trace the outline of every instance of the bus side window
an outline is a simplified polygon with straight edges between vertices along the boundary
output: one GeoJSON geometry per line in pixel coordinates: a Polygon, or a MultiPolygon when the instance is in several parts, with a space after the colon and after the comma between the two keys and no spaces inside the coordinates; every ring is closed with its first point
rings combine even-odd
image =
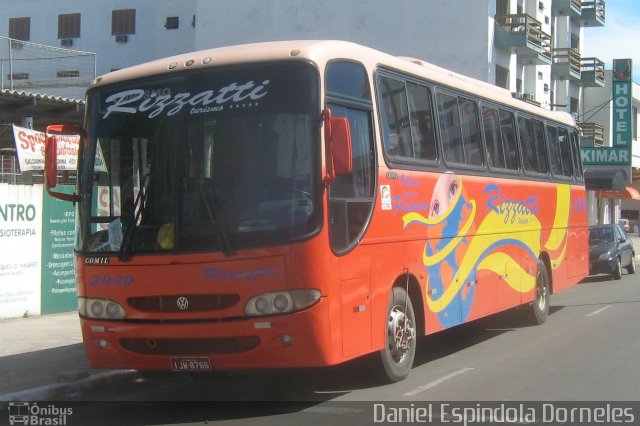
{"type": "Polygon", "coordinates": [[[544,126],[542,122],[538,120],[523,117],[519,117],[518,120],[521,150],[523,158],[524,168],[526,172],[530,172],[544,174],[548,173],[548,168],[544,137],[544,126]]]}
{"type": "Polygon", "coordinates": [[[571,135],[571,145],[573,153],[574,168],[575,176],[576,178],[581,179],[583,178],[582,162],[581,159],[579,145],[578,137],[576,132],[572,130],[571,135]]]}
{"type": "Polygon", "coordinates": [[[573,177],[573,168],[571,150],[568,132],[565,128],[558,128],[558,139],[561,158],[562,170],[562,174],[566,177],[573,177]]]}
{"type": "Polygon", "coordinates": [[[459,107],[457,97],[444,93],[437,93],[437,106],[442,147],[445,161],[449,163],[454,163],[465,164],[465,157],[461,127],[459,107]]]}
{"type": "Polygon", "coordinates": [[[405,82],[386,76],[382,76],[377,79],[380,96],[381,121],[385,154],[393,160],[419,160],[436,161],[437,153],[434,122],[431,104],[431,94],[428,88],[411,82],[405,82]]]}
{"type": "Polygon", "coordinates": [[[501,131],[505,155],[505,165],[507,169],[514,170],[520,170],[520,163],[517,139],[516,136],[515,121],[513,113],[500,109],[501,131]]]}
{"type": "Polygon", "coordinates": [[[474,101],[445,93],[438,93],[437,97],[440,134],[442,139],[442,147],[445,160],[449,163],[455,163],[474,166],[482,166],[483,162],[480,127],[478,117],[478,106],[474,101]]]}
{"type": "Polygon", "coordinates": [[[431,94],[428,88],[411,83],[407,83],[407,94],[409,102],[409,107],[411,128],[411,132],[414,158],[418,160],[428,160],[433,161],[437,160],[437,147],[431,99],[431,94]]]}
{"type": "Polygon", "coordinates": [[[522,117],[518,117],[518,127],[520,144],[523,160],[524,170],[527,172],[533,172],[537,171],[536,158],[533,149],[533,133],[531,119],[522,117]]]}
{"type": "Polygon", "coordinates": [[[490,167],[497,168],[505,168],[505,163],[504,152],[500,130],[500,124],[499,113],[497,109],[485,106],[483,106],[482,109],[484,129],[484,133],[487,151],[487,160],[490,167]]]}
{"type": "Polygon", "coordinates": [[[544,129],[544,124],[542,121],[533,119],[532,122],[533,137],[532,141],[534,145],[534,152],[536,156],[537,160],[537,170],[539,173],[548,174],[549,168],[547,153],[545,142],[544,129]]]}
{"type": "Polygon", "coordinates": [[[478,117],[478,106],[474,101],[462,98],[458,98],[461,116],[461,125],[463,136],[465,156],[465,160],[467,164],[478,166],[482,166],[483,162],[480,128],[478,117]]]}
{"type": "Polygon", "coordinates": [[[383,138],[385,153],[391,157],[413,157],[413,147],[411,143],[411,131],[405,84],[398,80],[386,77],[380,77],[378,80],[378,85],[380,89],[381,105],[381,121],[383,129],[383,138]]]}
{"type": "Polygon", "coordinates": [[[547,125],[547,138],[549,151],[549,155],[551,162],[551,169],[552,173],[556,176],[562,176],[562,164],[561,155],[558,137],[558,131],[557,127],[551,125],[547,125]]]}

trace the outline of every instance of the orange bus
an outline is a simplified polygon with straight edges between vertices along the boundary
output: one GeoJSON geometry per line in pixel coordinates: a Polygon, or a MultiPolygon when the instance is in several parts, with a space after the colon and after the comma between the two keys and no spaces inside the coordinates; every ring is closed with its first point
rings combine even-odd
{"type": "Polygon", "coordinates": [[[410,58],[397,58],[353,43],[333,41],[290,41],[226,47],[186,54],[120,70],[96,79],[87,91],[86,116],[82,127],[50,126],[46,152],[48,192],[77,204],[76,274],[82,332],[91,367],[201,371],[216,369],[328,366],[380,351],[381,372],[394,382],[409,375],[419,337],[520,305],[531,305],[531,318],[541,324],[548,315],[550,295],[576,285],[588,272],[587,206],[575,124],[570,114],[548,111],[515,98],[508,91],[410,58]],[[70,196],[56,192],[56,132],[81,134],[76,193],[70,196]]]}

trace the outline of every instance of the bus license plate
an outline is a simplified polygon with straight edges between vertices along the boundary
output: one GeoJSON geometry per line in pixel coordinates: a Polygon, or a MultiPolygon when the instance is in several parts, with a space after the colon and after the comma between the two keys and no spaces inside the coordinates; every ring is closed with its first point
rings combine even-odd
{"type": "Polygon", "coordinates": [[[208,371],[212,370],[211,363],[209,358],[203,357],[192,357],[186,358],[180,357],[176,358],[172,357],[171,360],[171,366],[173,371],[208,371]]]}

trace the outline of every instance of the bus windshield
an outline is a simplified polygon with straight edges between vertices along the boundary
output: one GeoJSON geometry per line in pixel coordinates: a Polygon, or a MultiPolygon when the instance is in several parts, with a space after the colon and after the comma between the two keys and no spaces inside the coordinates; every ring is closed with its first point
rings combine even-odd
{"type": "Polygon", "coordinates": [[[79,210],[77,250],[85,252],[119,252],[121,259],[136,253],[164,251],[219,251],[231,256],[237,249],[287,243],[310,236],[320,225],[320,169],[318,72],[309,64],[300,62],[233,68],[191,70],[92,89],[87,98],[87,137],[81,154],[79,189],[82,201],[79,210]]]}

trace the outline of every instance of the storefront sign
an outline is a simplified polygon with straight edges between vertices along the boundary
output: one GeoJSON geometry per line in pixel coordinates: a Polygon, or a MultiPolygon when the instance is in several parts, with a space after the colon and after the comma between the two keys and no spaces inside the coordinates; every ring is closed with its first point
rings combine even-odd
{"type": "MultiPolygon", "coordinates": [[[[41,310],[43,314],[73,311],[77,306],[77,294],[73,262],[75,235],[75,229],[74,225],[75,213],[74,204],[62,201],[45,194],[43,202],[43,209],[44,213],[42,243],[42,284],[41,288],[42,300],[41,310]]],[[[70,185],[58,185],[57,190],[69,194],[74,192],[75,187],[70,185]]]]}
{"type": "MultiPolygon", "coordinates": [[[[44,170],[45,133],[13,125],[14,138],[21,172],[36,170],[44,170]]],[[[78,150],[80,138],[76,135],[56,135],[57,141],[57,166],[58,170],[73,171],[77,169],[77,162],[78,150]]],[[[95,164],[95,170],[101,172],[107,172],[106,164],[101,149],[99,144],[95,164]]]]}
{"type": "MultiPolygon", "coordinates": [[[[44,170],[45,133],[13,125],[14,136],[21,172],[36,170],[44,170]]],[[[79,136],[61,135],[57,135],[58,166],[58,170],[76,170],[79,141],[79,136]]]]}
{"type": "Polygon", "coordinates": [[[0,183],[0,319],[39,315],[41,308],[41,276],[40,259],[42,232],[42,185],[12,185],[0,183]]]}
{"type": "Polygon", "coordinates": [[[607,147],[580,147],[581,158],[583,165],[630,165],[630,150],[625,147],[615,147],[611,148],[607,147]]]}

